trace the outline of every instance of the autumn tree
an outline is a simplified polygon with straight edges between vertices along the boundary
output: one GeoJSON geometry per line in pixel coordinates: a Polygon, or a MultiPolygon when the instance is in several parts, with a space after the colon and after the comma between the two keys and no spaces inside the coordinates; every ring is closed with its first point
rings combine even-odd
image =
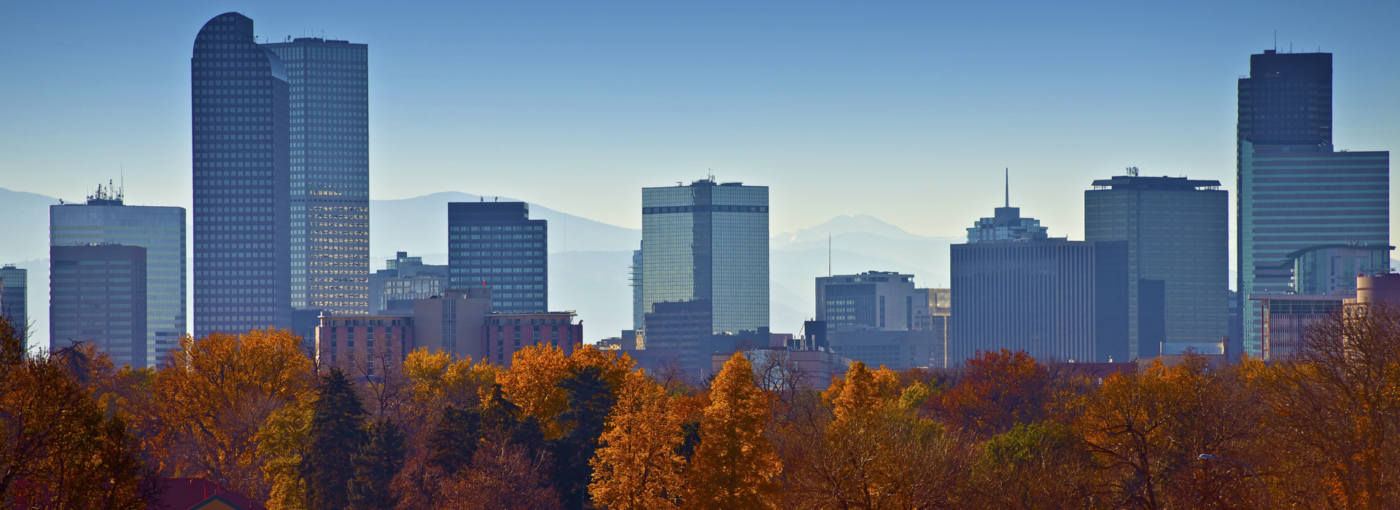
{"type": "Polygon", "coordinates": [[[266,481],[270,486],[270,495],[266,505],[269,510],[305,510],[305,484],[300,470],[309,440],[315,400],[311,398],[304,398],[287,404],[273,413],[259,431],[256,437],[259,455],[266,459],[262,469],[266,481]]]}
{"type": "Polygon", "coordinates": [[[974,357],[966,361],[960,379],[953,387],[931,399],[927,407],[934,417],[954,428],[962,429],[981,437],[986,437],[1009,430],[1017,424],[1032,423],[1046,418],[1054,392],[1050,370],[1023,351],[1012,352],[1004,349],[998,352],[978,351],[974,357]]]}
{"type": "Polygon", "coordinates": [[[764,433],[768,418],[767,396],[754,384],[752,364],[740,353],[735,353],[724,365],[711,384],[711,404],[705,409],[700,428],[700,440],[687,475],[688,496],[686,507],[712,509],[775,508],[780,486],[772,479],[781,471],[781,463],[764,433]]]}
{"type": "Polygon", "coordinates": [[[590,463],[598,447],[598,442],[604,431],[606,420],[616,400],[612,395],[603,369],[595,364],[581,367],[558,384],[566,393],[567,408],[559,416],[558,422],[564,427],[564,434],[552,443],[555,466],[554,480],[564,498],[566,508],[578,509],[585,506],[588,486],[592,477],[593,469],[590,463]]]}
{"type": "Polygon", "coordinates": [[[472,464],[444,483],[441,492],[439,508],[446,510],[554,510],[563,508],[558,491],[545,479],[550,470],[547,458],[530,454],[527,447],[509,442],[491,442],[483,445],[474,456],[472,464]]]}
{"type": "Polygon", "coordinates": [[[995,436],[983,444],[980,454],[972,466],[968,495],[971,502],[986,507],[1011,510],[1054,510],[1066,508],[1091,509],[1109,507],[1107,499],[1097,494],[1096,468],[1082,438],[1073,427],[1053,422],[1040,422],[1031,424],[1017,424],[1012,430],[995,436]]]}
{"type": "Polygon", "coordinates": [[[601,371],[601,380],[606,383],[610,396],[614,399],[634,364],[630,357],[584,345],[578,346],[571,355],[566,356],[561,348],[549,345],[526,346],[513,354],[511,370],[499,374],[499,381],[510,400],[520,407],[525,416],[534,416],[544,429],[546,437],[551,439],[560,438],[568,427],[557,418],[568,408],[567,392],[559,383],[586,367],[595,367],[601,371]]]}
{"type": "Polygon", "coordinates": [[[364,443],[365,435],[362,429],[365,412],[352,384],[340,369],[334,367],[324,378],[314,405],[309,433],[309,442],[301,467],[309,510],[323,510],[342,509],[347,507],[348,484],[355,473],[354,454],[364,443]]]}
{"type": "Polygon", "coordinates": [[[397,506],[399,499],[391,490],[391,481],[403,466],[405,453],[404,435],[393,422],[386,419],[380,419],[368,425],[365,431],[365,441],[352,458],[354,473],[348,484],[348,509],[353,510],[392,510],[397,506]]]}
{"type": "Polygon", "coordinates": [[[629,376],[609,419],[609,430],[603,434],[597,454],[591,461],[594,474],[589,490],[594,503],[602,508],[625,509],[654,509],[677,508],[684,484],[682,473],[686,460],[676,452],[682,441],[681,415],[673,411],[673,399],[667,395],[665,388],[652,380],[639,369],[629,376]]]}
{"type": "Polygon", "coordinates": [[[151,385],[151,401],[140,421],[147,452],[163,476],[205,478],[258,501],[266,501],[270,494],[270,485],[263,476],[263,466],[267,459],[258,453],[257,433],[273,413],[287,404],[307,396],[313,391],[314,381],[310,371],[310,361],[301,350],[297,337],[290,332],[269,329],[252,331],[239,335],[217,333],[201,338],[184,337],[157,371],[151,385]]]}

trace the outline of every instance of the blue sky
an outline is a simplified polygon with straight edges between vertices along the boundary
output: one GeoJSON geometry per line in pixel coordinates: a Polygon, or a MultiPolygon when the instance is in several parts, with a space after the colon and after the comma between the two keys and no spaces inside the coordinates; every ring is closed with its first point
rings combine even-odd
{"type": "Polygon", "coordinates": [[[747,2],[654,0],[645,2],[232,2],[6,2],[0,12],[8,22],[0,42],[0,186],[74,200],[124,167],[129,204],[189,206],[189,61],[192,39],[204,20],[234,10],[254,18],[258,35],[275,41],[306,33],[370,44],[372,194],[378,199],[406,198],[443,190],[515,197],[617,225],[639,227],[640,189],[705,176],[771,186],[773,232],[814,225],[841,214],[870,214],[919,234],[954,236],[1001,202],[1001,169],[1011,167],[1013,204],[1050,227],[1052,235],[1082,238],[1082,191],[1093,181],[1138,165],[1145,175],[1187,175],[1233,186],[1235,79],[1248,72],[1248,55],[1270,47],[1277,29],[1280,50],[1335,52],[1335,140],[1339,149],[1400,150],[1400,2],[747,2]]]}

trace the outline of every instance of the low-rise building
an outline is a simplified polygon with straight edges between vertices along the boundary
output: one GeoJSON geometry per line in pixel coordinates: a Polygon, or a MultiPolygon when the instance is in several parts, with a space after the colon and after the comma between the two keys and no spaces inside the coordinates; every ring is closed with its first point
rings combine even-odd
{"type": "Polygon", "coordinates": [[[575,323],[576,312],[571,311],[561,312],[532,312],[514,313],[494,312],[484,317],[485,324],[481,327],[480,333],[483,340],[484,359],[507,368],[511,366],[513,354],[524,347],[532,346],[549,345],[561,348],[567,356],[573,352],[575,344],[581,343],[583,337],[582,322],[575,323]]]}
{"type": "Polygon", "coordinates": [[[401,365],[408,353],[416,348],[414,317],[394,315],[352,315],[330,316],[322,315],[315,335],[318,366],[324,369],[340,368],[353,378],[373,378],[383,376],[388,370],[401,365]]]}

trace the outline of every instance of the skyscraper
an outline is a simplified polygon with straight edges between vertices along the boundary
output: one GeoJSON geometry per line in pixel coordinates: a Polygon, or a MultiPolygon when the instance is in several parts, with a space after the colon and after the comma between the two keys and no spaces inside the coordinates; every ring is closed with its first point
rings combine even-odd
{"type": "MultiPolygon", "coordinates": [[[[765,330],[769,327],[769,227],[768,188],[764,186],[745,186],[740,183],[717,183],[711,178],[684,185],[643,189],[643,309],[646,314],[663,313],[656,305],[664,303],[684,303],[670,308],[676,312],[706,322],[699,328],[715,334],[765,330]]],[[[709,356],[702,337],[685,340],[686,345],[664,345],[648,334],[645,339],[647,349],[682,349],[682,363],[698,371],[708,368],[709,356]]],[[[651,319],[644,319],[646,332],[652,330],[651,319]]]]}
{"type": "Polygon", "coordinates": [[[632,330],[642,330],[643,326],[644,310],[642,305],[643,299],[644,280],[643,269],[643,258],[642,249],[633,250],[632,259],[632,263],[629,268],[630,272],[630,284],[632,288],[632,330]]]}
{"type": "MultiPolygon", "coordinates": [[[[1241,304],[1250,303],[1252,294],[1283,294],[1291,289],[1293,267],[1288,255],[1298,250],[1329,244],[1389,245],[1389,153],[1334,151],[1331,120],[1332,92],[1330,53],[1280,54],[1268,49],[1263,54],[1251,56],[1250,77],[1238,79],[1237,162],[1237,286],[1241,304]]],[[[1243,353],[1262,357],[1261,312],[1252,307],[1242,312],[1243,353]]]]}
{"type": "Polygon", "coordinates": [[[492,288],[493,309],[506,313],[530,313],[547,311],[548,283],[547,260],[548,232],[546,220],[530,219],[528,204],[523,202],[449,202],[449,264],[450,286],[456,289],[485,286],[492,288]]]}
{"type": "Polygon", "coordinates": [[[27,340],[28,328],[27,303],[27,270],[18,268],[13,264],[7,264],[0,268],[0,314],[9,318],[12,325],[18,329],[27,340]]]}
{"type": "MultiPolygon", "coordinates": [[[[894,272],[871,271],[858,274],[816,278],[816,320],[826,322],[829,336],[839,328],[851,330],[895,331],[909,331],[915,329],[916,292],[913,275],[894,272]]],[[[923,295],[923,308],[927,307],[927,296],[923,295]]]]}
{"type": "Polygon", "coordinates": [[[1166,177],[1140,177],[1134,167],[1128,175],[1093,181],[1094,189],[1085,191],[1085,240],[1090,241],[1122,241],[1127,243],[1128,327],[1127,331],[1128,359],[1156,357],[1162,344],[1218,344],[1228,333],[1228,192],[1219,189],[1220,182],[1166,177]]]}
{"type": "Polygon", "coordinates": [[[290,215],[288,75],[280,57],[255,42],[252,19],[233,12],[214,17],[201,28],[195,40],[191,62],[192,84],[194,231],[194,332],[198,337],[215,331],[238,332],[270,326],[285,328],[291,327],[290,274],[290,215]]]}
{"type": "MultiPolygon", "coordinates": [[[[50,245],[54,247],[99,244],[115,244],[146,249],[144,293],[147,301],[141,306],[147,315],[144,319],[147,338],[140,343],[144,346],[143,360],[130,360],[134,366],[156,366],[164,355],[177,345],[179,338],[187,332],[186,258],[186,211],[183,207],[125,206],[121,192],[99,186],[96,193],[88,197],[85,203],[68,203],[50,206],[50,245]]],[[[57,331],[57,322],[53,322],[50,330],[57,331]]],[[[76,333],[66,333],[76,339],[76,333]]]]}
{"type": "Polygon", "coordinates": [[[298,38],[288,42],[262,45],[279,56],[286,68],[290,85],[290,161],[292,244],[292,307],[300,309],[318,309],[332,315],[369,314],[369,220],[368,45],[318,38],[298,38]]]}
{"type": "Polygon", "coordinates": [[[150,366],[147,343],[147,248],[112,244],[50,246],[51,269],[50,350],[56,351],[77,342],[88,342],[109,354],[114,364],[143,368],[150,366]]]}

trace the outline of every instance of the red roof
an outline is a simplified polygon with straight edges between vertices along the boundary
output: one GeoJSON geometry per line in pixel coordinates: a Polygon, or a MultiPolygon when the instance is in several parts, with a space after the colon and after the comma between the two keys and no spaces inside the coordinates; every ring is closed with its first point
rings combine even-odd
{"type": "Polygon", "coordinates": [[[190,510],[202,507],[207,503],[216,498],[240,510],[267,510],[262,506],[254,503],[238,493],[222,488],[219,484],[202,478],[171,478],[162,480],[168,485],[161,499],[167,510],[190,510]]]}

